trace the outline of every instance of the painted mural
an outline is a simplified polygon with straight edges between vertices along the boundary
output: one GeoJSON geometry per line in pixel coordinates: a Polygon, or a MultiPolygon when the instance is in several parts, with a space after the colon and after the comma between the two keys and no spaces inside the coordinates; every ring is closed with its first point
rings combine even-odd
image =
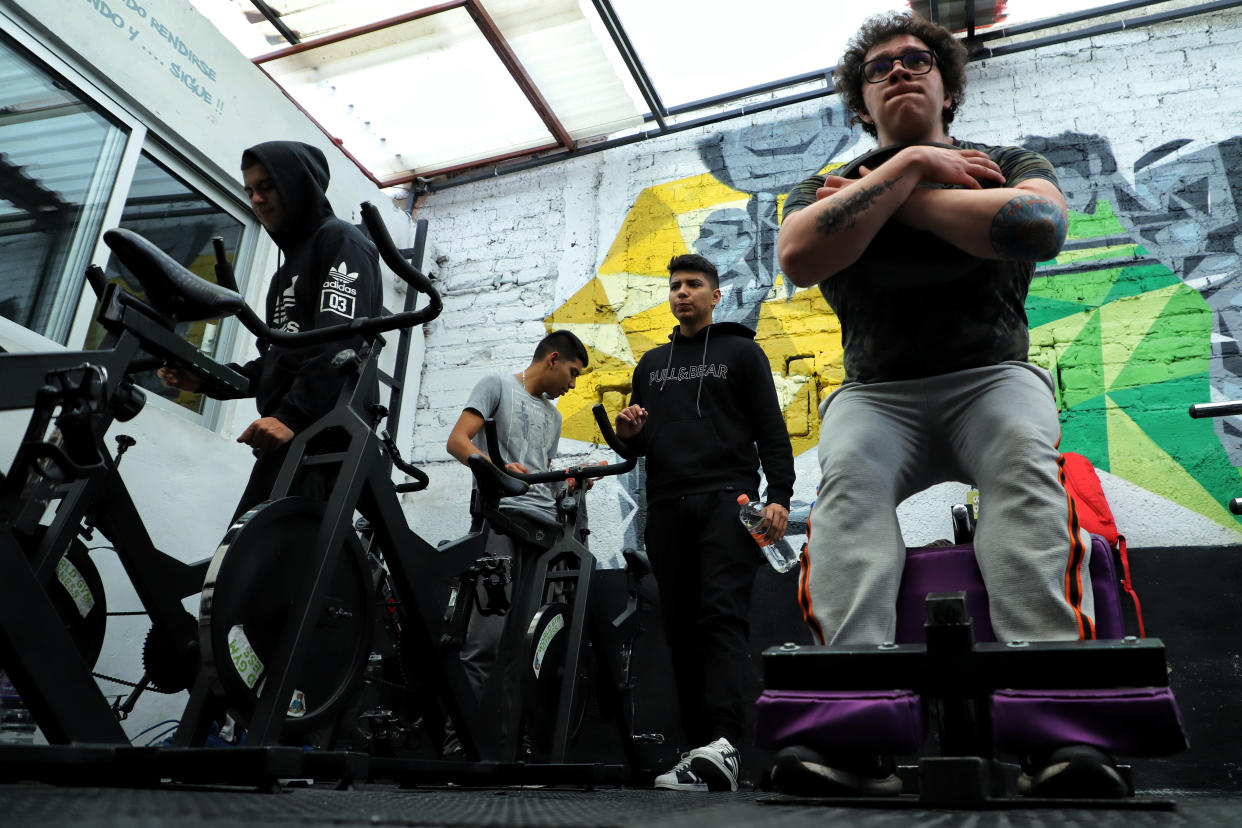
{"type": "MultiPolygon", "coordinates": [[[[1242,197],[1242,137],[1207,145],[1179,139],[1154,148],[1123,173],[1104,136],[1068,133],[1023,139],[1056,165],[1071,210],[1069,238],[1059,258],[1039,265],[1027,304],[1032,336],[1031,360],[1051,370],[1057,381],[1064,450],[1081,452],[1103,469],[1234,530],[1241,526],[1225,505],[1241,492],[1242,422],[1191,420],[1186,413],[1190,403],[1242,398],[1242,290],[1238,215],[1242,197]]],[[[836,104],[814,116],[717,133],[698,146],[704,172],[678,180],[654,182],[637,194],[593,279],[546,318],[547,326],[572,328],[591,348],[591,369],[578,381],[581,392],[561,400],[565,437],[587,441],[599,440],[588,408],[600,400],[615,414],[627,401],[632,371],[640,355],[664,341],[675,323],[667,307],[667,263],[671,256],[694,251],[712,260],[720,272],[723,297],[715,318],[747,324],[768,356],[796,456],[814,449],[818,436],[817,406],[843,380],[839,326],[817,289],[796,289],[779,274],[774,248],[783,199],[792,185],[811,173],[827,171],[870,148],[836,104]]],[[[641,546],[642,482],[635,473],[622,496],[627,546],[641,546]]],[[[790,518],[804,520],[813,482],[800,480],[790,518]]]]}

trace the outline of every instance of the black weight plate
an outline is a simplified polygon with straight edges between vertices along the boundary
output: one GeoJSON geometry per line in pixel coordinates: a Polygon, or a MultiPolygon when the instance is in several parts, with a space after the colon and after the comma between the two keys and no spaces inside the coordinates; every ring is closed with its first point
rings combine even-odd
{"type": "MultiPolygon", "coordinates": [[[[306,497],[286,497],[257,507],[233,524],[214,556],[205,581],[199,621],[200,643],[213,688],[241,721],[248,724],[264,684],[265,674],[287,624],[291,623],[297,590],[304,580],[323,517],[323,503],[306,497]]],[[[343,547],[333,553],[325,570],[329,590],[323,610],[310,620],[309,643],[294,682],[301,714],[286,716],[282,735],[296,735],[324,727],[357,687],[369,656],[374,614],[371,578],[357,536],[350,532],[343,547]]]]}

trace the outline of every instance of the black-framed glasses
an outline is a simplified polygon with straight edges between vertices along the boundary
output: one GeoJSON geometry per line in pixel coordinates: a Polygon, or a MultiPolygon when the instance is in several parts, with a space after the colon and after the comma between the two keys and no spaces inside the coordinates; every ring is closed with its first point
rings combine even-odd
{"type": "Polygon", "coordinates": [[[895,57],[879,57],[862,63],[862,74],[865,80],[870,83],[879,83],[888,78],[897,63],[901,64],[908,72],[914,75],[927,74],[935,64],[935,57],[933,52],[929,50],[914,50],[895,57]]]}

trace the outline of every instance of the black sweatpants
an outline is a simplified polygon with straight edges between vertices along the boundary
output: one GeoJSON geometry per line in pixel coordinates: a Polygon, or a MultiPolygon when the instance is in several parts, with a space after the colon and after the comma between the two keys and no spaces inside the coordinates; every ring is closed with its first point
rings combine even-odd
{"type": "MultiPolygon", "coordinates": [[[[750,666],[749,613],[756,571],[762,561],[760,549],[739,522],[736,490],[687,495],[649,505],[645,533],[646,548],[659,591],[662,617],[670,649],[683,726],[691,748],[704,745],[723,735],[738,747],[744,739],[750,666]]],[[[753,501],[757,493],[747,493],[753,501]]]]}

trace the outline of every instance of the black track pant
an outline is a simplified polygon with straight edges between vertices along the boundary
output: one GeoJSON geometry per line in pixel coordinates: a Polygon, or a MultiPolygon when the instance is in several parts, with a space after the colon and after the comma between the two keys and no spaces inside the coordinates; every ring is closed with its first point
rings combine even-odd
{"type": "Polygon", "coordinates": [[[750,669],[749,618],[752,590],[762,553],[738,520],[737,490],[683,496],[649,505],[645,533],[646,549],[659,588],[662,617],[671,653],[682,722],[691,748],[724,736],[737,747],[744,740],[750,669]]]}

